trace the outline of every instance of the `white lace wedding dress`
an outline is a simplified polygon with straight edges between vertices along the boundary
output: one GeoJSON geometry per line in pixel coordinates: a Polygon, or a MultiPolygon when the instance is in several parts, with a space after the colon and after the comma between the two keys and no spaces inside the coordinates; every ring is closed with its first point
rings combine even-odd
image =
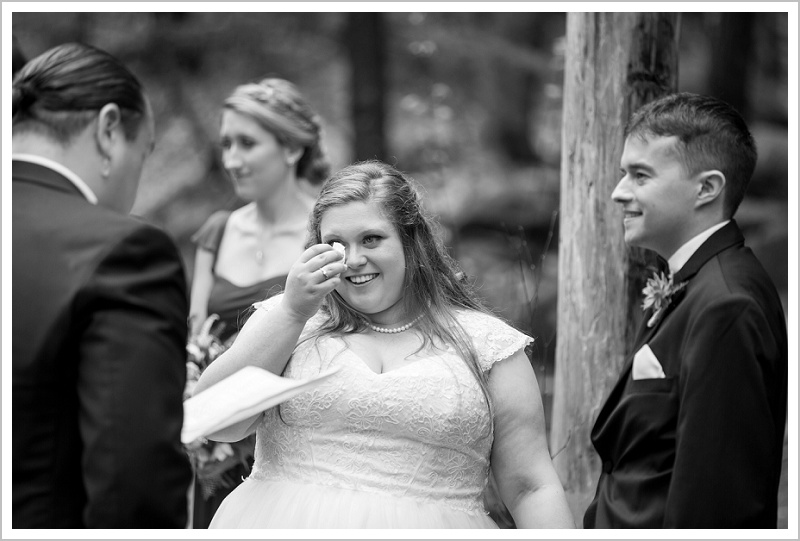
{"type": "MultiPolygon", "coordinates": [[[[487,407],[479,385],[463,361],[452,351],[443,352],[379,375],[372,370],[337,337],[328,337],[301,342],[284,373],[287,378],[306,378],[337,365],[341,369],[326,383],[265,412],[258,427],[254,469],[249,477],[224,500],[212,521],[210,528],[497,528],[485,510],[482,495],[486,485],[493,437],[487,407]]],[[[457,316],[476,346],[483,371],[518,351],[533,340],[493,317],[466,311],[457,316]]],[[[318,314],[307,323],[304,335],[320,325],[322,316],[318,314]]],[[[277,303],[280,296],[264,302],[253,317],[277,303]]]]}

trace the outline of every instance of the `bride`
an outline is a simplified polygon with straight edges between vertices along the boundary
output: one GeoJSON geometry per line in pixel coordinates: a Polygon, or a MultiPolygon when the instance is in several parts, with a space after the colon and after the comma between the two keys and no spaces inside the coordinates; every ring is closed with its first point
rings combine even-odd
{"type": "Polygon", "coordinates": [[[491,465],[502,498],[518,528],[575,526],[548,452],[542,405],[535,376],[524,350],[533,340],[488,313],[457,275],[456,268],[433,233],[412,182],[394,168],[379,162],[366,162],[347,167],[325,182],[311,215],[309,246],[290,270],[284,293],[260,303],[231,348],[207,368],[197,385],[197,393],[247,365],[255,365],[290,378],[305,378],[337,366],[339,371],[322,385],[212,436],[219,441],[236,441],[256,431],[255,465],[250,476],[225,499],[212,521],[210,528],[497,528],[484,508],[483,497],[491,465]],[[337,242],[345,247],[344,254],[330,246],[337,242]]]}

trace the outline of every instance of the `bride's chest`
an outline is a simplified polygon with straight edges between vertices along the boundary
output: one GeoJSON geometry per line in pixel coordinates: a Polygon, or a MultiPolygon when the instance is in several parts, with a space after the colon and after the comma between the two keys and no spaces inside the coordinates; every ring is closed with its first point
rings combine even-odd
{"type": "Polygon", "coordinates": [[[422,337],[413,332],[404,332],[402,333],[378,335],[372,334],[352,334],[338,339],[352,354],[360,359],[364,365],[377,374],[383,374],[404,368],[412,363],[434,359],[445,350],[437,350],[424,343],[422,337]]]}
{"type": "Polygon", "coordinates": [[[324,384],[309,392],[300,395],[280,405],[280,419],[287,428],[310,428],[320,433],[344,431],[351,434],[358,433],[385,434],[389,437],[408,437],[426,440],[462,442],[486,437],[489,431],[488,406],[478,383],[462,359],[449,352],[416,357],[396,368],[378,374],[361,356],[362,350],[346,347],[342,343],[337,347],[332,343],[322,344],[295,353],[285,373],[289,377],[308,377],[321,370],[337,367],[339,371],[324,384]]]}

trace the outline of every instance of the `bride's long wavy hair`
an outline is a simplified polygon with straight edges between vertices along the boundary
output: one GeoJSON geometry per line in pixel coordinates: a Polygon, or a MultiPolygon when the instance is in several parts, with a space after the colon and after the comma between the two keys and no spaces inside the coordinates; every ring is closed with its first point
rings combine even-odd
{"type": "MultiPolygon", "coordinates": [[[[354,202],[375,202],[399,234],[403,247],[405,262],[404,292],[402,302],[404,313],[408,319],[421,316],[415,327],[423,334],[424,345],[451,345],[459,353],[478,382],[486,400],[491,419],[493,419],[493,407],[487,387],[487,379],[478,362],[477,355],[471,341],[455,316],[455,309],[466,309],[491,314],[483,305],[470,285],[463,279],[456,262],[448,255],[439,235],[434,234],[435,223],[422,208],[420,195],[413,180],[391,166],[378,161],[365,161],[345,167],[326,180],[322,187],[310,217],[307,247],[321,243],[320,223],[324,215],[330,208],[354,202]]],[[[322,308],[329,316],[328,321],[314,334],[360,332],[367,329],[368,323],[364,316],[345,302],[335,290],[327,298],[322,308]]]]}

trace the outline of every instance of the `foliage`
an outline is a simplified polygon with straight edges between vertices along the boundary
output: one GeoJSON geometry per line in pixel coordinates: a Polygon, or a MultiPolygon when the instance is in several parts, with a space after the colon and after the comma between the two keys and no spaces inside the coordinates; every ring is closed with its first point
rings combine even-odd
{"type": "MultiPolygon", "coordinates": [[[[238,442],[232,443],[210,441],[205,438],[200,438],[184,446],[205,497],[210,498],[218,488],[233,488],[240,481],[236,478],[238,466],[251,467],[254,442],[252,436],[238,442]]],[[[233,343],[236,335],[231,336],[223,343],[212,331],[214,323],[220,318],[214,313],[206,320],[198,333],[190,337],[186,347],[188,358],[186,365],[187,369],[187,381],[184,393],[184,401],[192,396],[196,385],[203,371],[233,343]]]]}

